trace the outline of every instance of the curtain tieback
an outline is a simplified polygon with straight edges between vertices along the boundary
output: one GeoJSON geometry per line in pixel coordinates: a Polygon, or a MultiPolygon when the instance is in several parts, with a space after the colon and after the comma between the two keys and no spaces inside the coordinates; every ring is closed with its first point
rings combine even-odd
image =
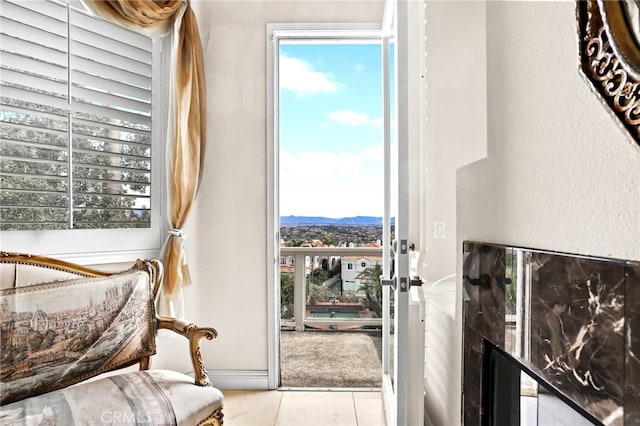
{"type": "Polygon", "coordinates": [[[181,229],[172,228],[167,232],[171,235],[178,237],[183,243],[186,241],[186,237],[184,233],[181,229]]]}

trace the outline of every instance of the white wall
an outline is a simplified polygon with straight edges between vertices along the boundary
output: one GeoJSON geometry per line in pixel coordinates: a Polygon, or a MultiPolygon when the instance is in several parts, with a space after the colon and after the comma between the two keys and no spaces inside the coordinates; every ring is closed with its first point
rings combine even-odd
{"type": "Polygon", "coordinates": [[[438,285],[438,289],[432,292],[428,290],[432,282],[456,272],[457,253],[456,244],[456,169],[486,156],[486,98],[486,38],[485,3],[480,1],[426,1],[426,124],[424,128],[426,136],[423,164],[425,210],[423,243],[426,249],[422,259],[423,267],[422,275],[426,280],[426,298],[425,342],[426,348],[425,369],[427,376],[425,382],[425,419],[429,425],[453,425],[459,422],[460,377],[459,342],[451,336],[457,336],[458,328],[455,319],[455,287],[446,282],[438,285]],[[446,222],[446,239],[436,239],[434,235],[434,222],[446,222]]]}
{"type": "Polygon", "coordinates": [[[486,156],[486,76],[485,3],[480,1],[426,1],[426,123],[425,127],[426,137],[424,159],[425,199],[424,243],[426,250],[423,260],[424,266],[424,278],[428,281],[433,281],[456,272],[456,169],[486,156]],[[434,222],[444,222],[446,227],[446,239],[436,239],[434,233],[434,222]]]}
{"type": "MultiPolygon", "coordinates": [[[[575,2],[487,2],[486,8],[487,90],[487,158],[460,170],[457,175],[457,235],[458,271],[461,271],[461,241],[479,240],[599,256],[640,259],[640,148],[631,142],[615,123],[578,73],[575,9],[575,2]]],[[[461,330],[461,286],[458,278],[457,329],[461,330]]],[[[448,415],[458,415],[460,408],[457,404],[448,415]]]]}
{"type": "Polygon", "coordinates": [[[487,30],[488,158],[462,170],[458,173],[458,225],[459,241],[471,238],[583,254],[638,259],[640,253],[640,147],[629,140],[579,75],[576,42],[575,5],[571,2],[489,2],[487,6],[487,30]]]}
{"type": "MultiPolygon", "coordinates": [[[[194,285],[185,294],[187,316],[202,325],[213,325],[221,333],[214,343],[203,343],[203,357],[208,369],[263,373],[266,381],[267,357],[267,288],[266,181],[266,24],[292,22],[382,22],[383,1],[217,1],[193,0],[192,4],[198,20],[204,50],[207,97],[207,134],[208,143],[203,183],[194,210],[185,227],[188,239],[186,247],[194,285]]],[[[172,357],[157,359],[155,367],[169,366],[188,371],[190,366],[173,347],[182,344],[177,340],[160,342],[172,352],[172,357]]]]}

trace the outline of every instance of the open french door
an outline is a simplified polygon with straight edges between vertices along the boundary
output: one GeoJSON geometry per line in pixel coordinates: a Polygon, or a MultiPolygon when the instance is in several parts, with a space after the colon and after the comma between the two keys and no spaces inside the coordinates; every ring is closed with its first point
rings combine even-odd
{"type": "MultiPolygon", "coordinates": [[[[410,45],[415,46],[409,34],[416,31],[415,21],[409,22],[409,16],[414,16],[419,3],[415,0],[387,0],[383,25],[382,48],[383,84],[383,106],[385,166],[383,240],[387,242],[393,240],[393,244],[385,244],[383,254],[383,303],[384,308],[383,327],[382,391],[387,425],[400,425],[421,424],[424,410],[422,369],[424,357],[424,346],[410,345],[410,337],[413,341],[421,336],[410,336],[411,331],[415,332],[410,323],[410,305],[415,305],[416,296],[421,290],[413,289],[413,303],[410,270],[410,257],[417,230],[410,231],[409,176],[415,176],[415,170],[410,170],[411,164],[409,153],[410,127],[410,118],[413,111],[409,111],[411,101],[416,99],[410,92],[410,85],[415,83],[409,66],[416,58],[410,56],[410,45]],[[419,365],[418,371],[409,371],[412,365],[419,365]],[[394,230],[392,235],[392,217],[394,230]]],[[[411,51],[417,57],[420,51],[411,51]]]]}
{"type": "Polygon", "coordinates": [[[268,252],[271,262],[269,302],[269,389],[276,389],[279,384],[280,367],[279,352],[279,250],[278,169],[278,46],[281,41],[311,39],[343,40],[348,39],[366,39],[380,41],[383,72],[383,111],[385,160],[383,234],[383,280],[394,285],[383,285],[383,326],[382,393],[387,426],[415,424],[416,403],[409,403],[416,392],[411,390],[409,384],[409,303],[410,295],[409,254],[411,241],[409,235],[409,175],[408,98],[407,75],[408,51],[407,18],[410,1],[417,4],[416,0],[387,0],[384,21],[381,28],[373,29],[369,28],[355,29],[337,25],[271,24],[267,27],[268,38],[267,51],[269,88],[267,101],[271,112],[269,116],[269,161],[268,232],[275,237],[268,245],[268,252]],[[391,243],[392,238],[397,242],[392,250],[391,243]],[[396,228],[392,234],[392,217],[396,228]]]}

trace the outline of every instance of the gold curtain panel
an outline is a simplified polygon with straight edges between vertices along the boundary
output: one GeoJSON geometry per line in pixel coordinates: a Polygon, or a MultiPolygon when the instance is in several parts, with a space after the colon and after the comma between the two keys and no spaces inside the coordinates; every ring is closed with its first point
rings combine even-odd
{"type": "Polygon", "coordinates": [[[173,27],[174,31],[172,58],[169,123],[167,134],[171,136],[167,143],[169,202],[170,231],[163,249],[163,261],[165,268],[164,293],[170,295],[190,284],[189,274],[184,249],[184,237],[181,229],[195,200],[202,177],[206,138],[206,121],[205,114],[206,98],[202,47],[196,17],[187,0],[168,0],[164,1],[142,0],[82,0],[87,9],[111,22],[151,36],[166,35],[173,27]]]}

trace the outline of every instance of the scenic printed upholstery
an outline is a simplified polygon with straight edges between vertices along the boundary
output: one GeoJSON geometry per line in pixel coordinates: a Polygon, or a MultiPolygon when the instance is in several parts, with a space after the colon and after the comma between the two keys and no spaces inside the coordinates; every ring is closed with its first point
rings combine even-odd
{"type": "Polygon", "coordinates": [[[170,426],[175,425],[196,425],[216,412],[221,412],[223,397],[218,388],[194,386],[192,378],[174,371],[162,370],[148,370],[116,375],[72,386],[35,397],[25,399],[2,407],[0,414],[0,423],[4,425],[66,425],[134,424],[170,426]]]}
{"type": "Polygon", "coordinates": [[[185,319],[156,316],[154,304],[162,284],[163,266],[157,259],[137,260],[134,266],[122,272],[108,272],[44,256],[0,251],[0,425],[96,425],[101,424],[207,426],[223,426],[223,394],[211,383],[200,353],[200,340],[215,340],[218,331],[210,327],[200,327],[185,319]],[[149,369],[151,356],[156,352],[156,331],[161,329],[187,338],[193,376],[169,370],[149,369]],[[139,372],[126,367],[138,364],[139,372]]]}
{"type": "Polygon", "coordinates": [[[0,401],[2,405],[71,385],[110,370],[133,364],[142,358],[155,354],[153,295],[149,274],[140,265],[124,272],[104,277],[85,277],[10,288],[0,289],[0,335],[2,351],[0,361],[0,401]]]}

